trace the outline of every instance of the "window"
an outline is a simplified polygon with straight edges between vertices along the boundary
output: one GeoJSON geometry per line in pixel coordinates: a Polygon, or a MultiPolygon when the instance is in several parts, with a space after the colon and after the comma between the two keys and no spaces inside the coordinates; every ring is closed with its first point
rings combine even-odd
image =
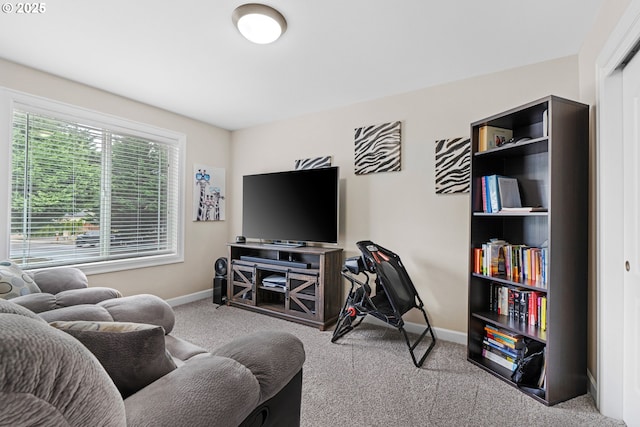
{"type": "Polygon", "coordinates": [[[9,257],[22,267],[35,268],[64,265],[82,265],[104,271],[174,262],[182,260],[182,166],[184,136],[109,116],[34,98],[14,101],[11,105],[10,178],[10,234],[9,257]]]}

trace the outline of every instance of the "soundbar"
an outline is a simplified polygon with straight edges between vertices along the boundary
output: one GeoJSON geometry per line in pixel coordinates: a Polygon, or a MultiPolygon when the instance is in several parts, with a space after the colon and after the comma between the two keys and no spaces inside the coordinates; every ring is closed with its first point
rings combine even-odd
{"type": "Polygon", "coordinates": [[[307,269],[310,268],[310,263],[303,262],[297,261],[290,261],[284,260],[270,259],[243,255],[239,257],[243,261],[253,262],[260,263],[268,264],[285,266],[295,268],[307,269]]]}

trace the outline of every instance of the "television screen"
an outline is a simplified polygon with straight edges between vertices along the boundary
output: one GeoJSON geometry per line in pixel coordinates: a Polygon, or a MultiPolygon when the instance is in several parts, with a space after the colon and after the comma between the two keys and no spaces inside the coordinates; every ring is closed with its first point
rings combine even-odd
{"type": "Polygon", "coordinates": [[[245,237],[267,240],[289,242],[305,242],[338,243],[338,205],[339,167],[323,168],[251,175],[243,176],[243,233],[245,237]]]}

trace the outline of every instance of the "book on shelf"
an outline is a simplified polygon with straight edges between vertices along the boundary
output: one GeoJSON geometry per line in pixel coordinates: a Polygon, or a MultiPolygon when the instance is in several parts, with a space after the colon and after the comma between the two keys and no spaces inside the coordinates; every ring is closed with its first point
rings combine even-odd
{"type": "Polygon", "coordinates": [[[490,241],[482,245],[482,253],[481,257],[482,261],[482,268],[480,272],[482,274],[492,276],[499,276],[505,274],[505,255],[504,248],[507,243],[504,240],[492,239],[490,241]]]}
{"type": "Polygon", "coordinates": [[[500,210],[507,208],[522,208],[520,193],[517,179],[503,176],[497,176],[497,184],[500,210]]]}
{"type": "Polygon", "coordinates": [[[547,299],[544,293],[517,287],[515,288],[497,283],[493,282],[489,284],[489,302],[488,307],[489,311],[508,318],[520,324],[533,326],[542,330],[546,330],[546,323],[547,299]]]}
{"type": "Polygon", "coordinates": [[[541,297],[540,306],[540,326],[541,330],[546,331],[547,325],[547,299],[546,295],[541,297]]]}
{"type": "Polygon", "coordinates": [[[513,349],[506,346],[501,342],[489,337],[485,337],[483,341],[483,347],[500,356],[510,361],[515,363],[524,353],[523,349],[513,349]]]}
{"type": "Polygon", "coordinates": [[[507,341],[516,342],[522,340],[523,336],[521,334],[509,331],[503,328],[501,328],[490,323],[486,323],[484,327],[485,331],[489,333],[493,334],[507,341]]]}
{"type": "Polygon", "coordinates": [[[505,354],[514,358],[521,357],[523,355],[524,347],[518,348],[514,348],[513,345],[507,345],[507,343],[501,341],[487,334],[484,340],[486,344],[499,350],[505,354]]]}
{"type": "Polygon", "coordinates": [[[473,249],[473,263],[474,273],[511,280],[515,282],[521,282],[534,287],[546,288],[548,276],[548,247],[531,247],[524,245],[518,245],[510,244],[503,240],[493,239],[473,249]]]}
{"type": "Polygon", "coordinates": [[[485,348],[483,348],[482,353],[483,357],[496,363],[506,368],[512,372],[516,370],[517,366],[517,363],[512,362],[496,354],[485,348]]]}
{"type": "Polygon", "coordinates": [[[473,270],[475,273],[482,274],[483,268],[483,252],[482,248],[473,248],[474,270],[473,270]]]}
{"type": "Polygon", "coordinates": [[[548,209],[538,206],[522,206],[522,203],[518,180],[515,178],[494,174],[479,177],[476,189],[480,195],[474,207],[477,212],[482,208],[482,212],[489,213],[499,213],[497,212],[510,213],[543,212],[548,209]]]}
{"type": "Polygon", "coordinates": [[[482,183],[483,211],[487,213],[496,213],[500,211],[502,206],[502,199],[500,195],[499,178],[506,178],[495,174],[481,177],[482,183]]]}
{"type": "Polygon", "coordinates": [[[487,181],[488,190],[489,198],[487,202],[488,207],[490,204],[490,212],[499,212],[501,208],[498,181],[498,175],[491,175],[486,177],[487,181]]]}
{"type": "Polygon", "coordinates": [[[515,334],[506,330],[490,324],[485,324],[485,333],[482,345],[483,348],[482,353],[483,357],[508,369],[512,372],[516,369],[526,350],[523,336],[519,334],[515,334]]]}
{"type": "Polygon", "coordinates": [[[513,135],[513,130],[490,126],[483,126],[479,128],[478,143],[478,151],[481,152],[493,149],[502,145],[511,139],[513,135]]]}
{"type": "Polygon", "coordinates": [[[480,178],[482,184],[481,188],[482,192],[482,201],[483,211],[487,213],[492,213],[491,198],[489,190],[489,184],[487,175],[480,178]]]}

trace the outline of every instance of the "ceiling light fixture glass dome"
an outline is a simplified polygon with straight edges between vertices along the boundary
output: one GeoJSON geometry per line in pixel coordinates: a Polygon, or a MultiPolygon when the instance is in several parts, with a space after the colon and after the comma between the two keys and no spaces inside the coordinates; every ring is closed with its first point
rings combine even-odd
{"type": "Polygon", "coordinates": [[[287,25],[285,18],[276,10],[264,4],[251,3],[240,6],[233,11],[232,18],[234,24],[245,38],[257,44],[266,44],[274,42],[285,32],[287,25]]]}

